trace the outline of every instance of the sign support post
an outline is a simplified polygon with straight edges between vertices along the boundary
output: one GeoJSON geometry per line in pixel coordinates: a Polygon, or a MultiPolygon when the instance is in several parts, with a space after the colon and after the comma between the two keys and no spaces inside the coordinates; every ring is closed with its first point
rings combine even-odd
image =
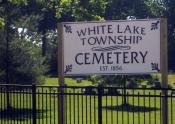
{"type": "MultiPolygon", "coordinates": [[[[161,23],[160,28],[160,41],[161,39],[160,44],[161,42],[160,48],[161,52],[160,50],[161,54],[161,74],[162,84],[162,88],[168,88],[168,69],[167,54],[167,19],[164,18],[159,21],[161,21],[160,25],[161,23]]],[[[162,97],[163,95],[162,102],[162,124],[168,124],[168,103],[167,92],[166,90],[162,90],[162,97]]]]}
{"type": "Polygon", "coordinates": [[[65,83],[64,78],[64,65],[63,54],[64,56],[63,52],[63,48],[62,33],[63,35],[62,31],[63,33],[62,24],[60,23],[59,22],[57,30],[58,32],[57,38],[58,44],[58,73],[59,83],[59,87],[60,87],[58,91],[59,92],[58,99],[58,120],[59,124],[65,124],[65,109],[64,90],[65,83]]]}

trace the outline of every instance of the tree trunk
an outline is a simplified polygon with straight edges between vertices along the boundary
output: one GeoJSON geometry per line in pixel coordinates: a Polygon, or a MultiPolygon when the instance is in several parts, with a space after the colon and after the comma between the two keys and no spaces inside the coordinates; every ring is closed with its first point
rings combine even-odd
{"type": "Polygon", "coordinates": [[[6,97],[7,102],[6,100],[7,104],[7,107],[6,107],[8,111],[11,107],[10,104],[9,88],[8,84],[10,84],[9,77],[9,46],[10,38],[9,40],[10,34],[9,36],[10,30],[10,24],[9,19],[10,21],[9,14],[10,13],[9,10],[10,12],[9,8],[9,4],[7,1],[5,10],[6,16],[5,22],[6,20],[5,25],[5,30],[6,36],[5,34],[6,38],[5,36],[6,44],[6,61],[5,59],[6,63],[6,69],[5,67],[6,75],[6,85],[7,83],[6,90],[7,94],[6,95],[7,99],[6,97]]]}
{"type": "Polygon", "coordinates": [[[46,56],[46,52],[48,51],[46,51],[47,47],[47,42],[46,35],[46,31],[44,31],[46,30],[42,31],[42,56],[45,57],[46,56]]]}

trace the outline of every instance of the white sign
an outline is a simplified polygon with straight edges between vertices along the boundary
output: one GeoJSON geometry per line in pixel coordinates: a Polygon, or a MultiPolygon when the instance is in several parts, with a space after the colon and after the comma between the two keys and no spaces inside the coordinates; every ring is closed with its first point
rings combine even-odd
{"type": "Polygon", "coordinates": [[[160,19],[153,19],[149,20],[138,20],[116,21],[98,22],[94,22],[62,23],[63,32],[63,36],[62,40],[63,40],[64,65],[64,69],[65,75],[71,75],[94,74],[128,74],[135,73],[133,74],[142,73],[154,73],[160,71],[160,19]]]}

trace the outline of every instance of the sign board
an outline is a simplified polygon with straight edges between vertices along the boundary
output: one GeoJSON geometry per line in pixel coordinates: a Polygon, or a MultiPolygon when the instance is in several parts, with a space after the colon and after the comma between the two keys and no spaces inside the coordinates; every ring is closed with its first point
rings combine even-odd
{"type": "Polygon", "coordinates": [[[62,31],[63,53],[64,71],[65,75],[74,75],[97,74],[124,74],[153,73],[160,72],[160,27],[160,23],[161,23],[160,19],[150,19],[148,20],[131,20],[117,21],[95,22],[72,22],[62,23],[62,31]]]}

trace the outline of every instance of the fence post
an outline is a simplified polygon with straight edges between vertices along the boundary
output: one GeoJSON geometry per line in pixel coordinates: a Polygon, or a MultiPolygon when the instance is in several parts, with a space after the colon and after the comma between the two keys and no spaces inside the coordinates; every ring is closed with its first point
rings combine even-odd
{"type": "Polygon", "coordinates": [[[65,124],[66,119],[65,121],[66,114],[65,116],[66,109],[65,106],[65,98],[64,94],[65,96],[64,91],[65,90],[64,87],[65,86],[67,85],[63,85],[59,87],[58,92],[59,92],[58,95],[58,102],[59,100],[58,105],[58,124],[65,124]]]}
{"type": "Polygon", "coordinates": [[[32,112],[33,124],[36,124],[36,85],[34,84],[32,84],[32,112]]]}
{"type": "Polygon", "coordinates": [[[102,87],[100,86],[98,86],[98,124],[102,124],[102,87]]]}

